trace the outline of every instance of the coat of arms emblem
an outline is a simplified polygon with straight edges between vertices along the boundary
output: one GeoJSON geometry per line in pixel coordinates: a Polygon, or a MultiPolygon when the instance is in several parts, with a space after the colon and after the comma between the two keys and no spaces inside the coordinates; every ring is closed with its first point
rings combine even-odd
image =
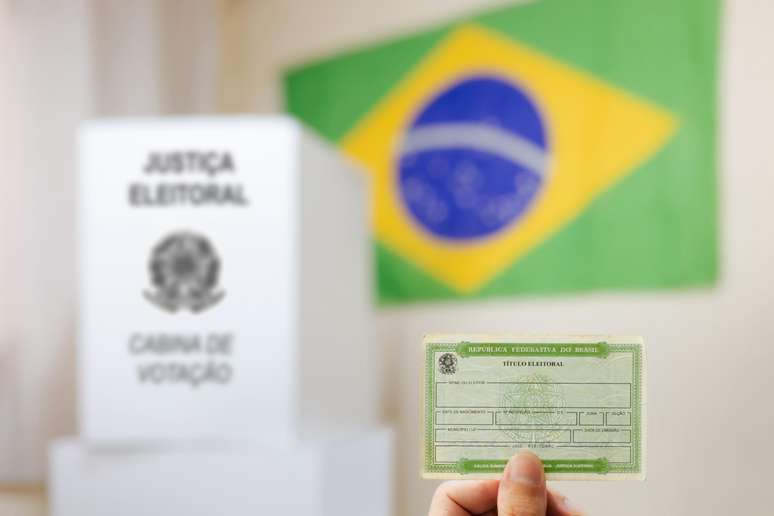
{"type": "Polygon", "coordinates": [[[445,353],[441,355],[438,361],[439,370],[441,374],[448,375],[455,374],[457,370],[457,358],[451,353],[445,353]]]}
{"type": "Polygon", "coordinates": [[[187,309],[194,313],[203,311],[217,304],[226,293],[217,289],[221,265],[220,260],[212,245],[206,237],[189,231],[179,231],[166,236],[153,248],[149,263],[150,280],[155,290],[146,290],[144,294],[145,298],[161,309],[174,313],[181,309],[187,309]]]}

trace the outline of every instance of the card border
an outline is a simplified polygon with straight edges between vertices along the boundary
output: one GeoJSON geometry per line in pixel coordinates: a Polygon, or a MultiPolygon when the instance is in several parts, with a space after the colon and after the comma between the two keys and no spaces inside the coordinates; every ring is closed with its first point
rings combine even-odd
{"type": "Polygon", "coordinates": [[[435,370],[433,353],[440,350],[454,351],[457,345],[464,342],[469,343],[497,342],[508,343],[553,343],[560,344],[575,343],[579,344],[605,342],[609,347],[611,353],[629,352],[633,354],[633,382],[632,391],[633,405],[632,409],[633,459],[628,463],[620,466],[611,464],[608,473],[546,473],[547,480],[607,480],[630,479],[644,480],[646,476],[646,355],[643,338],[636,336],[589,335],[542,335],[438,334],[427,334],[422,341],[423,365],[422,383],[423,403],[421,407],[420,424],[423,441],[421,460],[421,477],[429,479],[456,479],[499,478],[500,473],[460,473],[455,465],[434,465],[432,458],[432,451],[434,446],[433,423],[434,419],[433,406],[435,370]]]}

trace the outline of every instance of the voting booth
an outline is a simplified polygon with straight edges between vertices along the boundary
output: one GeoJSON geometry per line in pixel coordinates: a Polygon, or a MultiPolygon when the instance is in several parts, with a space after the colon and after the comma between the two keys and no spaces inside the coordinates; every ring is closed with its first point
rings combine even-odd
{"type": "MultiPolygon", "coordinates": [[[[155,119],[100,121],[87,124],[80,134],[80,260],[79,399],[80,439],[51,446],[51,479],[54,515],[103,514],[112,503],[128,504],[136,515],[152,509],[130,504],[133,489],[159,513],[203,514],[176,499],[180,475],[188,475],[195,485],[231,486],[233,514],[272,509],[267,495],[298,466],[316,489],[326,489],[331,477],[344,475],[349,466],[388,480],[363,487],[363,494],[389,500],[391,436],[377,428],[377,360],[371,330],[371,262],[366,183],[362,174],[290,117],[263,117],[155,119]],[[158,487],[153,497],[139,494],[148,482],[158,487]]],[[[217,507],[217,491],[203,490],[188,497],[193,507],[217,507]]]]}

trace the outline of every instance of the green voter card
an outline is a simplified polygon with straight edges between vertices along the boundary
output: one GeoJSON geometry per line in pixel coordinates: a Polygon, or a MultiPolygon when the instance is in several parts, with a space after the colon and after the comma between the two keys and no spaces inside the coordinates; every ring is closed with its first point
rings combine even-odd
{"type": "Polygon", "coordinates": [[[643,479],[645,475],[645,354],[641,337],[552,335],[547,336],[479,335],[428,335],[424,341],[424,446],[422,475],[426,478],[496,478],[501,474],[508,459],[522,448],[529,448],[543,460],[547,479],[643,479]]]}

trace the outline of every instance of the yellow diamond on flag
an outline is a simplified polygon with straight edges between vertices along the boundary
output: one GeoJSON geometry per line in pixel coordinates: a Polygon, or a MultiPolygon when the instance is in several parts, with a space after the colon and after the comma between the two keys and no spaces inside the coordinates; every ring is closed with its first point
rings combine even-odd
{"type": "Polygon", "coordinates": [[[467,25],[455,31],[435,49],[344,138],[342,147],[372,174],[374,227],[378,241],[460,293],[471,293],[578,216],[595,198],[661,148],[674,132],[678,123],[670,113],[591,75],[487,30],[467,25]],[[486,111],[502,104],[503,113],[486,111]],[[480,101],[482,93],[489,96],[488,104],[480,101]]]}

